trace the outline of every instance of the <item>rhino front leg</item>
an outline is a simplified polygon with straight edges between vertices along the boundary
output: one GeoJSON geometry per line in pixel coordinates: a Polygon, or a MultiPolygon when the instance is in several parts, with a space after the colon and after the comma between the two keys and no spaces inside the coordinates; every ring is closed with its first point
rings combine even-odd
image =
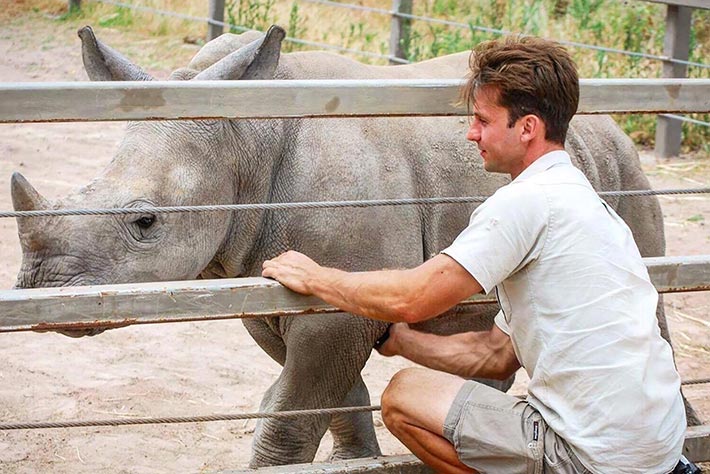
{"type": "MultiPolygon", "coordinates": [[[[266,411],[274,411],[337,407],[341,406],[360,379],[360,373],[371,351],[372,345],[378,334],[378,327],[363,319],[344,314],[307,317],[283,317],[279,324],[286,348],[286,357],[283,370],[279,377],[266,393],[261,408],[266,411]]],[[[312,462],[322,437],[331,421],[331,415],[319,415],[285,419],[263,419],[258,423],[254,436],[251,467],[312,462]]],[[[362,452],[368,449],[351,446],[359,440],[367,440],[371,443],[375,436],[371,421],[362,428],[370,432],[349,437],[350,450],[362,452]]],[[[362,399],[357,390],[354,395],[362,399]]]]}
{"type": "MultiPolygon", "coordinates": [[[[270,418],[258,420],[253,437],[250,468],[257,468],[267,466],[304,463],[312,461],[319,445],[320,440],[328,426],[330,416],[309,416],[300,418],[270,419],[270,418]]],[[[271,412],[301,409],[306,407],[282,407],[282,392],[285,386],[284,378],[280,377],[265,393],[260,406],[260,412],[271,412]]]]}
{"type": "MultiPolygon", "coordinates": [[[[336,460],[380,456],[381,452],[375,434],[373,423],[372,412],[353,413],[334,415],[329,427],[333,437],[333,449],[328,460],[336,460]]],[[[362,378],[358,375],[358,380],[343,402],[341,406],[367,406],[371,404],[368,390],[362,378]]]]}

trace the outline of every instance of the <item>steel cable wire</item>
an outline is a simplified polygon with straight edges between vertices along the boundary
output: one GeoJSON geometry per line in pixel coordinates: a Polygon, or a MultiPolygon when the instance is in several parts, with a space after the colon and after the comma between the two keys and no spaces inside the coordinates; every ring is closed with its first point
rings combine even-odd
{"type": "MultiPolygon", "coordinates": [[[[204,422],[229,421],[267,418],[284,419],[305,416],[329,415],[347,413],[372,412],[382,410],[380,405],[372,406],[343,407],[335,408],[285,411],[277,412],[260,412],[236,414],[220,414],[199,416],[165,417],[122,418],[114,419],[65,421],[59,422],[10,422],[0,423],[0,431],[31,429],[67,428],[113,426],[157,424],[196,423],[204,422]]],[[[684,380],[681,384],[685,386],[710,383],[710,378],[684,380]]]]}
{"type": "Polygon", "coordinates": [[[710,122],[706,122],[680,115],[672,114],[659,114],[661,116],[686,122],[701,126],[710,127],[710,122]]]}
{"type": "MultiPolygon", "coordinates": [[[[474,196],[472,197],[445,197],[363,200],[337,201],[301,202],[205,205],[116,208],[94,209],[56,209],[21,211],[0,211],[0,218],[37,217],[88,215],[132,215],[151,214],[197,212],[239,211],[258,210],[315,209],[326,209],[352,207],[359,208],[383,206],[460,204],[484,202],[489,196],[474,196]]],[[[649,190],[609,191],[597,193],[602,197],[636,197],[658,195],[702,194],[710,193],[710,187],[696,188],[649,190]]]]}
{"type": "Polygon", "coordinates": [[[95,420],[86,420],[55,422],[34,422],[0,423],[0,431],[5,430],[63,428],[134,425],[188,423],[241,420],[265,418],[275,418],[282,419],[303,416],[329,415],[347,413],[371,412],[381,410],[380,405],[372,406],[341,407],[337,408],[300,410],[275,412],[263,412],[236,414],[220,414],[201,416],[144,418],[126,418],[95,420]]]}
{"type": "Polygon", "coordinates": [[[681,382],[681,385],[686,386],[690,385],[694,385],[705,384],[710,383],[710,378],[702,378],[700,379],[692,379],[686,380],[681,382]]]}

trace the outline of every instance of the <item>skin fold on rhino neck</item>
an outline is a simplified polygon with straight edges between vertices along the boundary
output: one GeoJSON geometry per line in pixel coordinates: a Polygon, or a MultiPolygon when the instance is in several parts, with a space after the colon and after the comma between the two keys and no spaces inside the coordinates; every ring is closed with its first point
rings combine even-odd
{"type": "MultiPolygon", "coordinates": [[[[275,202],[279,200],[273,186],[287,145],[284,136],[292,136],[292,131],[298,120],[231,120],[222,122],[224,136],[221,140],[220,158],[225,161],[235,184],[233,202],[238,204],[275,202]]],[[[203,278],[237,277],[242,276],[259,275],[265,247],[269,246],[275,236],[266,234],[265,230],[269,212],[260,210],[234,211],[229,214],[229,230],[214,257],[200,275],[203,278]]]]}

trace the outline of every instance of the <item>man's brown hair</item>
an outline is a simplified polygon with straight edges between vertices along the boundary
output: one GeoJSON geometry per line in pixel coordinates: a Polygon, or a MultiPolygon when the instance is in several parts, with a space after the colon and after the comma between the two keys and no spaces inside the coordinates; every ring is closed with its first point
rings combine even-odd
{"type": "Polygon", "coordinates": [[[475,102],[475,94],[481,87],[491,86],[498,91],[498,104],[507,109],[509,114],[509,127],[513,126],[518,119],[528,114],[534,114],[541,118],[546,127],[546,139],[555,143],[564,144],[569,122],[577,111],[579,99],[579,81],[576,66],[566,49],[558,43],[534,37],[509,37],[502,40],[483,42],[474,48],[469,60],[470,76],[462,92],[462,98],[470,108],[475,102]]]}

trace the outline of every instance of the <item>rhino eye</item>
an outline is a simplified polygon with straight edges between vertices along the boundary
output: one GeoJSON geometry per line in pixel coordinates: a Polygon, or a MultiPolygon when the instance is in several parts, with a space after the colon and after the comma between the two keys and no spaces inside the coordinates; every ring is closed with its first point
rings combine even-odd
{"type": "Polygon", "coordinates": [[[154,215],[145,215],[147,216],[142,216],[134,222],[140,229],[145,230],[151,227],[154,223],[156,219],[154,215]]]}

